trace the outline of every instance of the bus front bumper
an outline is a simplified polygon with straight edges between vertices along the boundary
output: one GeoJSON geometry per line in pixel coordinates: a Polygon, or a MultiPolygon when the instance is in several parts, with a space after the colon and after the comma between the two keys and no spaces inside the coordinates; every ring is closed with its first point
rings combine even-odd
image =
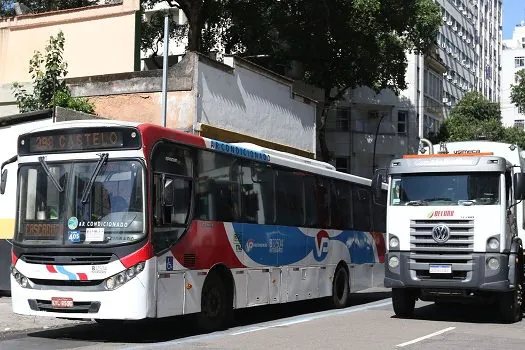
{"type": "Polygon", "coordinates": [[[116,289],[109,291],[100,291],[58,290],[52,286],[37,289],[23,288],[11,275],[12,301],[13,313],[24,315],[79,319],[109,319],[132,320],[144,319],[151,316],[148,298],[147,279],[143,276],[139,275],[116,289]]]}
{"type": "MultiPolygon", "coordinates": [[[[418,263],[411,261],[410,252],[389,252],[386,254],[385,273],[385,277],[384,281],[385,287],[394,288],[406,288],[456,290],[485,291],[502,292],[512,290],[514,287],[508,277],[513,276],[514,268],[514,264],[509,264],[509,255],[498,253],[473,253],[471,262],[461,264],[455,263],[448,264],[444,261],[433,263],[418,263]],[[489,259],[497,259],[499,267],[496,269],[489,267],[488,263],[489,259]],[[431,265],[437,265],[441,269],[443,273],[430,273],[430,269],[431,265]],[[390,258],[397,257],[399,264],[395,267],[390,266],[390,258]],[[451,272],[446,272],[447,266],[450,266],[451,272]]],[[[512,263],[515,258],[511,258],[512,263]]]]}

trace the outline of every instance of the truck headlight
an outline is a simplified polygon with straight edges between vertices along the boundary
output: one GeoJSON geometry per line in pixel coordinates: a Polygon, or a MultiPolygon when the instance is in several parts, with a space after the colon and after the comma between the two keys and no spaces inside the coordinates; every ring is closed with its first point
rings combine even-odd
{"type": "Polygon", "coordinates": [[[488,267],[492,270],[498,270],[500,266],[499,259],[495,258],[496,257],[492,257],[488,259],[487,262],[488,267]]]}
{"type": "Polygon", "coordinates": [[[487,248],[490,250],[495,251],[499,251],[499,248],[500,244],[499,239],[495,237],[492,237],[488,239],[487,244],[487,248]]]}
{"type": "Polygon", "coordinates": [[[114,290],[118,288],[132,279],[145,269],[145,262],[141,262],[119,273],[108,278],[104,282],[104,287],[108,290],[114,290]]]}
{"type": "Polygon", "coordinates": [[[392,268],[397,268],[399,265],[399,258],[397,256],[393,256],[389,258],[389,266],[392,268]]]}
{"type": "Polygon", "coordinates": [[[394,249],[399,247],[399,240],[396,236],[392,235],[391,234],[389,241],[389,247],[390,249],[394,249]]]}

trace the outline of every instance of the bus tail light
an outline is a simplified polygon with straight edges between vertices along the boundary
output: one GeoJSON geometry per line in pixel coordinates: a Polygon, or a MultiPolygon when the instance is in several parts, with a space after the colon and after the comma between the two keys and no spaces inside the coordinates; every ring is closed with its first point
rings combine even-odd
{"type": "Polygon", "coordinates": [[[108,290],[114,290],[118,288],[132,279],[137,275],[144,270],[145,262],[141,262],[119,273],[108,278],[104,282],[104,287],[108,290]]]}

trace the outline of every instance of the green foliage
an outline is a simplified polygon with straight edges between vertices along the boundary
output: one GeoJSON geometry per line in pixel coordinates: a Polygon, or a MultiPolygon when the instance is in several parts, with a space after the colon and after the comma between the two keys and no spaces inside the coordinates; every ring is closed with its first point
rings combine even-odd
{"type": "Polygon", "coordinates": [[[525,148],[525,132],[514,127],[503,127],[501,120],[501,112],[499,103],[491,102],[479,92],[468,92],[451,111],[450,115],[445,121],[441,127],[436,142],[443,141],[465,141],[481,139],[492,141],[512,143],[517,144],[521,147],[525,148]]]}
{"type": "Polygon", "coordinates": [[[54,106],[58,106],[68,108],[87,113],[94,113],[94,107],[87,99],[72,97],[64,79],[67,74],[67,64],[63,59],[63,54],[65,39],[63,32],[61,30],[56,37],[51,36],[48,44],[45,49],[45,55],[38,51],[35,52],[34,56],[30,59],[29,70],[33,83],[33,91],[31,94],[17,82],[13,83],[12,87],[14,95],[21,113],[50,108],[54,106]]]}
{"type": "Polygon", "coordinates": [[[516,73],[518,76],[518,84],[514,85],[513,83],[511,86],[511,102],[517,106],[517,107],[522,109],[525,110],[525,69],[522,69],[516,73]]]}
{"type": "MultiPolygon", "coordinates": [[[[39,13],[60,10],[67,9],[84,7],[98,4],[98,0],[26,0],[21,2],[32,10],[30,11],[34,13],[39,13]]],[[[0,6],[0,17],[6,16],[10,16],[14,15],[13,5],[11,4],[15,2],[15,0],[1,0],[2,4],[0,6]]]]}

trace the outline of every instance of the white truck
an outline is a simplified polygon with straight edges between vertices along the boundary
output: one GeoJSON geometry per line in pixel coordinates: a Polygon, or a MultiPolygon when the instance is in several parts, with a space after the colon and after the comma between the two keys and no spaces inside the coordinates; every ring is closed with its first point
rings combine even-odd
{"type": "Polygon", "coordinates": [[[410,317],[414,310],[416,300],[431,301],[463,301],[474,298],[499,304],[501,322],[512,323],[521,320],[524,276],[523,259],[523,241],[525,237],[524,205],[522,201],[525,197],[525,177],[522,172],[525,164],[525,153],[517,145],[486,141],[453,142],[434,146],[427,140],[421,139],[429,146],[420,148],[419,154],[407,155],[391,161],[385,179],[380,171],[376,172],[373,182],[375,196],[379,192],[381,182],[388,182],[387,221],[387,250],[384,286],[392,288],[392,301],[395,314],[402,317],[410,317]]]}

